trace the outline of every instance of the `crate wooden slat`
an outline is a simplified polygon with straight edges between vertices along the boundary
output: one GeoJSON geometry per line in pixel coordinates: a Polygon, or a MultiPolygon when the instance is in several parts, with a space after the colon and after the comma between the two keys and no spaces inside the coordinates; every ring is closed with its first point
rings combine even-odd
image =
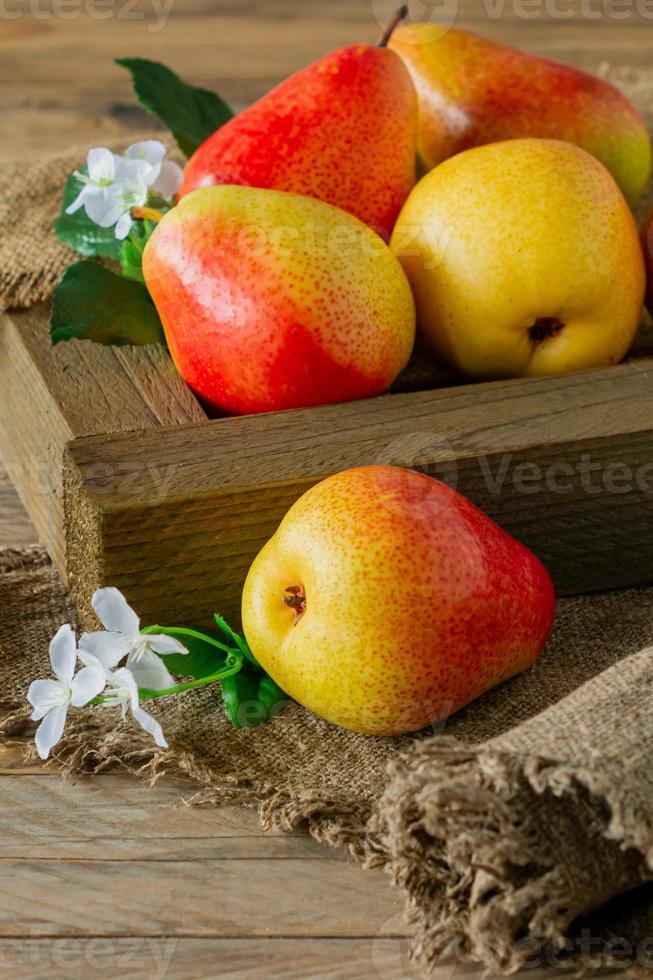
{"type": "Polygon", "coordinates": [[[166,353],[155,349],[108,349],[77,343],[50,348],[44,309],[3,316],[0,329],[0,452],[38,531],[85,616],[93,590],[104,583],[119,586],[147,620],[207,623],[215,609],[237,621],[240,591],[249,564],[292,502],[318,479],[347,467],[384,461],[421,469],[450,481],[545,560],[562,595],[653,581],[653,359],[642,342],[635,358],[620,366],[578,374],[413,391],[414,383],[442,384],[447,377],[422,365],[398,385],[407,390],[364,401],[244,418],[209,419],[176,374],[166,353]]]}
{"type": "Polygon", "coordinates": [[[66,575],[65,540],[63,521],[62,457],[65,444],[81,436],[107,432],[124,432],[205,420],[206,416],[186,385],[180,379],[165,351],[157,348],[105,348],[76,341],[53,348],[49,343],[48,312],[42,305],[26,312],[0,315],[0,456],[41,539],[62,575],[66,575]]]}

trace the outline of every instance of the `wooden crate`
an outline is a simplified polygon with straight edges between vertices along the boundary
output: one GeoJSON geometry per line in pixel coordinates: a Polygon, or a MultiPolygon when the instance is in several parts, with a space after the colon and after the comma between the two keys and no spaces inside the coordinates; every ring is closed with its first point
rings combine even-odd
{"type": "MultiPolygon", "coordinates": [[[[7,314],[0,320],[0,451],[11,478],[58,570],[68,583],[85,622],[93,589],[109,583],[122,589],[145,621],[210,623],[214,609],[238,622],[240,592],[249,564],[292,502],[317,480],[344,468],[378,462],[395,463],[424,470],[451,482],[544,559],[562,595],[653,582],[653,353],[642,340],[630,362],[607,369],[546,378],[401,391],[365,401],[242,418],[208,419],[162,349],[109,349],[77,342],[50,347],[46,311],[40,307],[28,312],[7,314]]],[[[409,389],[445,381],[427,369],[412,370],[399,387],[409,389]]]]}

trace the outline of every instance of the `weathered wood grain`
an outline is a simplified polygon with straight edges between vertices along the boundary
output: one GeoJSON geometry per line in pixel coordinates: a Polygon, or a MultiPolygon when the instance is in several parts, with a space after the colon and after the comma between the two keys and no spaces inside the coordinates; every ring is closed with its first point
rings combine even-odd
{"type": "Polygon", "coordinates": [[[344,852],[322,847],[306,833],[262,832],[255,811],[232,807],[213,807],[185,806],[182,801],[191,797],[195,788],[181,780],[166,779],[154,793],[132,777],[119,774],[68,782],[34,771],[14,778],[0,775],[0,800],[10,796],[12,806],[0,809],[0,876],[3,862],[10,860],[162,861],[295,859],[346,860],[344,852]],[[21,820],[16,823],[16,809],[21,813],[21,820]]]}
{"type": "Polygon", "coordinates": [[[383,462],[417,468],[448,480],[544,558],[562,594],[648,581],[653,574],[653,361],[644,359],[608,369],[552,378],[519,380],[384,397],[366,401],[249,418],[215,420],[198,425],[120,436],[84,438],[70,443],[67,460],[66,495],[70,583],[83,615],[96,586],[111,583],[123,589],[147,620],[167,618],[208,622],[217,605],[225,615],[238,618],[240,590],[249,564],[290,505],[307,488],[321,478],[348,467],[383,462]]]}
{"type": "MultiPolygon", "coordinates": [[[[55,940],[21,939],[0,940],[0,967],[11,971],[12,980],[33,980],[46,977],[50,980],[88,980],[89,976],[108,976],[141,977],[153,980],[268,980],[282,977],[286,980],[382,980],[415,980],[421,975],[408,963],[408,944],[406,940],[380,937],[357,939],[330,938],[200,939],[161,937],[123,938],[96,937],[89,939],[77,937],[62,937],[55,940]]],[[[433,980],[456,980],[477,975],[473,968],[448,964],[433,975],[433,980]]],[[[541,973],[529,973],[529,980],[541,980],[541,973]]]]}
{"type": "MultiPolygon", "coordinates": [[[[375,935],[391,916],[399,916],[402,906],[399,893],[388,894],[386,887],[370,888],[357,864],[326,859],[291,858],[280,860],[262,857],[245,860],[115,861],[3,860],[0,881],[0,937],[12,937],[19,931],[38,937],[115,935],[244,937],[249,936],[333,936],[354,937],[375,935]],[[287,889],[292,880],[292,895],[287,889]]],[[[408,930],[398,920],[396,934],[403,935],[408,930]]],[[[378,885],[387,885],[381,872],[376,873],[378,885]]]]}
{"type": "MultiPolygon", "coordinates": [[[[127,74],[112,62],[116,56],[142,56],[164,61],[193,83],[216,88],[238,109],[251,102],[284,76],[338,46],[356,42],[373,42],[380,33],[379,21],[388,18],[395,0],[329,0],[310,4],[289,0],[262,0],[245,4],[238,0],[224,0],[208,6],[204,0],[175,0],[165,23],[155,16],[153,4],[145,0],[128,6],[124,0],[116,0],[102,20],[87,15],[85,3],[74,5],[73,16],[57,17],[47,1],[39,5],[45,16],[31,18],[26,0],[16,0],[7,7],[25,9],[25,17],[0,19],[2,57],[0,96],[0,154],[7,156],[64,148],[86,137],[95,144],[141,127],[146,115],[135,108],[127,74]]],[[[562,3],[480,3],[476,0],[461,0],[455,5],[457,26],[468,27],[543,55],[560,58],[595,71],[603,60],[623,65],[650,66],[653,25],[645,3],[610,4],[577,0],[562,3]]],[[[452,3],[428,6],[416,3],[416,17],[430,9],[434,18],[455,8],[452,3]]]]}
{"type": "Polygon", "coordinates": [[[158,348],[116,350],[74,341],[53,348],[49,342],[46,309],[40,306],[28,311],[0,316],[0,389],[3,395],[0,416],[0,453],[5,467],[40,537],[62,575],[66,574],[62,511],[62,460],[65,444],[71,439],[87,434],[135,430],[200,421],[207,417],[176,372],[166,352],[158,348]]]}
{"type": "MultiPolygon", "coordinates": [[[[87,980],[90,974],[143,977],[153,980],[265,980],[282,977],[286,980],[416,980],[423,976],[409,960],[409,944],[405,938],[379,937],[356,939],[331,938],[197,939],[162,937],[123,938],[107,937],[62,937],[55,940],[23,939],[0,939],[0,967],[10,968],[12,980],[32,980],[46,976],[50,980],[87,980]]],[[[431,973],[431,980],[469,980],[480,975],[475,967],[448,961],[431,973]]],[[[570,971],[531,969],[524,976],[531,980],[561,980],[572,975],[570,971]]],[[[591,974],[596,978],[624,975],[597,971],[591,974]]]]}

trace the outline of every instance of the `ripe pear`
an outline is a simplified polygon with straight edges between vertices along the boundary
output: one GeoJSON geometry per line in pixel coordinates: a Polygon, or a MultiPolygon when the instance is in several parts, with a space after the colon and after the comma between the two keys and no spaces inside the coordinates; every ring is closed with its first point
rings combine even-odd
{"type": "Polygon", "coordinates": [[[425,176],[410,195],[392,235],[391,246],[406,271],[415,296],[419,327],[439,359],[468,377],[485,379],[552,374],[605,366],[618,362],[626,354],[638,327],[645,286],[644,262],[635,221],[621,192],[604,166],[582,149],[560,141],[529,139],[508,141],[474,148],[445,161],[425,176]]]}
{"type": "Polygon", "coordinates": [[[242,622],[248,644],[262,667],[289,696],[336,725],[369,735],[395,735],[438,723],[485,691],[530,666],[542,650],[554,619],[555,599],[551,579],[538,559],[460,494],[427,475],[391,466],[370,466],[344,471],[315,485],[294,504],[253,563],[247,577],[242,598],[242,622]]]}
{"type": "Polygon", "coordinates": [[[337,50],[287,79],[207,139],[187,162],[180,195],[215,184],[237,184],[288,191],[310,196],[344,209],[377,230],[387,239],[404,201],[415,182],[415,163],[417,128],[417,98],[411,79],[399,56],[385,48],[357,45],[337,50]]]}
{"type": "Polygon", "coordinates": [[[143,255],[143,275],[162,322],[172,357],[184,379],[210,409],[238,414],[263,412],[361,398],[382,393],[406,365],[414,343],[415,315],[411,291],[400,265],[378,235],[356,218],[323,202],[289,193],[236,186],[218,186],[190,193],[161,220],[148,242],[143,255]]]}
{"type": "Polygon", "coordinates": [[[609,82],[572,67],[539,57],[462,30],[425,25],[400,27],[393,35],[389,45],[404,59],[416,86],[419,100],[419,153],[426,167],[432,168],[444,160],[471,147],[507,139],[530,137],[561,139],[580,146],[600,160],[614,176],[632,207],[637,202],[648,180],[651,167],[651,146],[644,122],[632,104],[609,82]]]}

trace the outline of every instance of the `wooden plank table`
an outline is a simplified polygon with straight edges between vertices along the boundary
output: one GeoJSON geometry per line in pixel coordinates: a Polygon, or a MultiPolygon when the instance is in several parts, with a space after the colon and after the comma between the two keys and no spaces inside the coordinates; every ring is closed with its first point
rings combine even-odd
{"type": "MultiPolygon", "coordinates": [[[[18,978],[111,976],[185,978],[201,977],[372,978],[399,980],[417,975],[407,960],[407,929],[402,920],[402,901],[380,872],[366,872],[302,834],[262,834],[254,813],[230,807],[205,809],[179,806],[184,785],[167,779],[148,791],[119,773],[64,785],[53,770],[23,763],[16,751],[0,751],[0,975],[18,978]]],[[[173,0],[166,24],[152,12],[170,5],[144,0],[97,5],[80,0],[15,0],[0,11],[0,157],[30,156],[85,140],[90,145],[141,129],[147,118],[134,106],[127,75],[111,62],[116,55],[162,59],[193,83],[216,88],[239,109],[282,77],[341,44],[374,39],[393,5],[380,0],[321,0],[308,5],[300,0],[218,0],[173,0]]],[[[595,70],[603,63],[640,66],[650,64],[653,24],[643,5],[559,0],[558,5],[509,2],[502,4],[459,0],[457,24],[595,70]]],[[[37,537],[4,474],[0,471],[0,547],[32,544],[37,537]]],[[[445,964],[438,978],[476,976],[478,971],[445,964]]]]}

